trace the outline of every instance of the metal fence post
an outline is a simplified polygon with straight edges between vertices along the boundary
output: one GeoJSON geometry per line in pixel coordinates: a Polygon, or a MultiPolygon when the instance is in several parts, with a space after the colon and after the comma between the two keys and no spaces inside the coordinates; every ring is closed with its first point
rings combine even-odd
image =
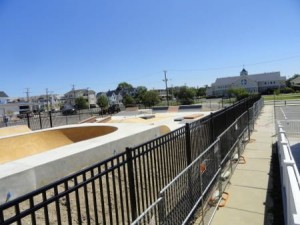
{"type": "Polygon", "coordinates": [[[39,110],[38,115],[39,115],[40,129],[44,128],[42,126],[41,114],[39,110]]]}
{"type": "Polygon", "coordinates": [[[247,107],[247,114],[248,122],[247,120],[248,130],[248,139],[250,142],[250,137],[251,133],[250,128],[250,116],[249,107],[247,107]]]}
{"type": "Polygon", "coordinates": [[[128,147],[127,146],[126,151],[127,163],[128,181],[130,196],[130,201],[131,211],[132,221],[134,221],[137,217],[137,212],[136,195],[135,191],[134,174],[133,168],[132,153],[132,149],[128,147]]]}
{"type": "Polygon", "coordinates": [[[51,129],[53,127],[52,120],[52,115],[51,111],[49,111],[49,115],[50,125],[51,129]]]}
{"type": "Polygon", "coordinates": [[[27,124],[29,128],[31,128],[30,124],[30,120],[29,113],[27,113],[26,116],[27,120],[27,124]]]}
{"type": "Polygon", "coordinates": [[[187,165],[188,165],[192,162],[191,155],[191,143],[190,130],[190,126],[187,122],[185,126],[186,140],[186,149],[187,165]]]}
{"type": "Polygon", "coordinates": [[[214,117],[212,112],[210,115],[210,126],[211,140],[210,139],[211,143],[213,143],[215,138],[214,135],[214,124],[213,119],[214,117]]]}

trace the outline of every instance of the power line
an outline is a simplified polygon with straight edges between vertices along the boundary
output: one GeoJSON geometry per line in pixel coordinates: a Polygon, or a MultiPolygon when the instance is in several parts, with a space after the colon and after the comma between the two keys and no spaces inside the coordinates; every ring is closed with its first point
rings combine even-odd
{"type": "MultiPolygon", "coordinates": [[[[178,72],[201,72],[217,70],[232,69],[237,68],[241,68],[242,65],[233,65],[231,66],[217,67],[198,69],[169,69],[169,71],[178,72]]],[[[284,61],[297,58],[300,58],[300,55],[296,55],[292,56],[275,59],[262,61],[253,63],[245,64],[244,63],[243,67],[255,66],[258,65],[271,63],[276,62],[284,61]]]]}

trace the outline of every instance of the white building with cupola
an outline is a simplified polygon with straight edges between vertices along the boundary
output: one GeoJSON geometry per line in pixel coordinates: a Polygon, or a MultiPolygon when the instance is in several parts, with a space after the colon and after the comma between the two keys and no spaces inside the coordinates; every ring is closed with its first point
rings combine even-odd
{"type": "Polygon", "coordinates": [[[241,88],[245,89],[248,93],[253,94],[260,94],[268,92],[272,92],[274,90],[286,87],[286,77],[280,76],[280,72],[272,72],[256,74],[248,75],[248,71],[244,69],[240,72],[240,76],[217,78],[215,82],[210,85],[212,86],[207,88],[206,93],[207,97],[216,97],[227,96],[229,89],[237,88],[241,88]]]}

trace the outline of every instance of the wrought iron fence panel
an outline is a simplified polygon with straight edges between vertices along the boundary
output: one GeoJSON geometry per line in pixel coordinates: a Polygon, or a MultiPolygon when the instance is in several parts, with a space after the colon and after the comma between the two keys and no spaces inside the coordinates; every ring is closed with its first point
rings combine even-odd
{"type": "Polygon", "coordinates": [[[199,120],[192,123],[190,123],[190,127],[191,147],[191,159],[193,160],[199,156],[211,143],[212,138],[211,125],[210,121],[205,121],[203,122],[199,120]]]}
{"type": "Polygon", "coordinates": [[[160,193],[162,200],[159,204],[160,206],[160,223],[166,225],[171,225],[182,224],[187,221],[189,216],[196,208],[196,206],[201,202],[204,206],[204,200],[207,199],[216,179],[219,170],[218,165],[218,152],[217,143],[215,142],[204,152],[197,158],[185,169],[168,184],[160,193]]]}
{"type": "Polygon", "coordinates": [[[137,213],[140,214],[151,204],[157,199],[159,191],[166,185],[181,171],[187,166],[186,157],[186,135],[184,127],[156,139],[134,148],[130,149],[132,156],[133,163],[135,194],[137,213]]]}
{"type": "Polygon", "coordinates": [[[127,182],[128,178],[128,173],[126,167],[126,160],[125,153],[117,155],[113,158],[92,166],[44,187],[9,202],[0,205],[0,223],[4,225],[7,224],[97,224],[129,224],[132,220],[130,212],[129,190],[127,182]]]}

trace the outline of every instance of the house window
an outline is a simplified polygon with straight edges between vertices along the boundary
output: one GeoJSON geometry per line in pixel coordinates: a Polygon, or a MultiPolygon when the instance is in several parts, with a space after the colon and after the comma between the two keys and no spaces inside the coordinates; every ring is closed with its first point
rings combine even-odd
{"type": "Polygon", "coordinates": [[[246,79],[242,79],[241,81],[241,85],[247,85],[247,80],[246,79]]]}

